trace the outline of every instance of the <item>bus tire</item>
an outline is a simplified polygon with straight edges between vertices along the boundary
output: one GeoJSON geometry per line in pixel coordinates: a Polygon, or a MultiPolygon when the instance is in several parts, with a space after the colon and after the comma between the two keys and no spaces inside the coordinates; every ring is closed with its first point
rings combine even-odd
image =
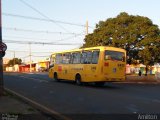
{"type": "Polygon", "coordinates": [[[77,85],[82,85],[81,78],[81,77],[78,73],[75,78],[75,81],[77,85]]]}
{"type": "Polygon", "coordinates": [[[57,73],[54,73],[54,81],[58,81],[57,82],[59,81],[57,73]]]}

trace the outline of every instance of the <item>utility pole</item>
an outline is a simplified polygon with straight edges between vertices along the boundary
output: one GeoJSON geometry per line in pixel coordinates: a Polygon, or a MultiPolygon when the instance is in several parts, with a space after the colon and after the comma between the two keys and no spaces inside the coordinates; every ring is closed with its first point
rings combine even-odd
{"type": "Polygon", "coordinates": [[[14,66],[15,64],[15,51],[13,51],[14,53],[14,66]]]}
{"type": "Polygon", "coordinates": [[[88,35],[88,21],[86,21],[86,35],[88,35]]]}
{"type": "MultiPolygon", "coordinates": [[[[13,65],[15,65],[15,51],[13,51],[14,56],[13,57],[13,65]]],[[[15,66],[13,66],[14,70],[15,72],[15,66]]]]}
{"type": "Polygon", "coordinates": [[[31,43],[29,43],[29,50],[30,62],[30,72],[32,72],[32,67],[31,54],[31,43]]]}
{"type": "MultiPolygon", "coordinates": [[[[4,90],[3,76],[3,60],[1,56],[0,57],[0,96],[3,96],[4,90]]],[[[2,42],[2,20],[1,7],[1,0],[0,1],[0,45],[2,42]]]]}

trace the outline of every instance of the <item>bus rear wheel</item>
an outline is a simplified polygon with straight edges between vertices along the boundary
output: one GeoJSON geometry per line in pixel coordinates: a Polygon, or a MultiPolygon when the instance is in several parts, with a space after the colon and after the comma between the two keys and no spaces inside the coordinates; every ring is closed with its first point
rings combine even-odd
{"type": "Polygon", "coordinates": [[[54,81],[58,81],[57,82],[59,81],[57,73],[54,73],[54,81]]]}
{"type": "Polygon", "coordinates": [[[75,81],[77,85],[82,85],[81,78],[81,77],[78,73],[75,78],[75,81]]]}

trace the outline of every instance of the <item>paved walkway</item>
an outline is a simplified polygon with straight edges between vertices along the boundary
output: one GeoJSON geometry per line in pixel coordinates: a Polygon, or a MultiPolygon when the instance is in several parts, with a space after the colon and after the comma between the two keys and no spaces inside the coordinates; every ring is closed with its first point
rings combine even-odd
{"type": "Polygon", "coordinates": [[[53,120],[48,117],[44,115],[39,111],[29,105],[21,100],[17,97],[9,94],[2,96],[0,96],[0,120],[7,120],[15,118],[13,119],[16,120],[27,120],[25,119],[34,120],[36,119],[41,120],[53,120]]]}
{"type": "Polygon", "coordinates": [[[149,75],[145,76],[145,75],[140,76],[136,75],[127,75],[126,78],[126,82],[136,82],[134,83],[138,82],[142,82],[147,83],[145,82],[149,83],[153,82],[156,83],[160,83],[160,79],[158,79],[154,76],[156,75],[149,75]]]}
{"type": "Polygon", "coordinates": [[[21,101],[10,96],[2,96],[4,97],[0,97],[0,113],[7,113],[22,114],[38,114],[39,112],[35,109],[28,105],[29,104],[24,103],[21,101]]]}

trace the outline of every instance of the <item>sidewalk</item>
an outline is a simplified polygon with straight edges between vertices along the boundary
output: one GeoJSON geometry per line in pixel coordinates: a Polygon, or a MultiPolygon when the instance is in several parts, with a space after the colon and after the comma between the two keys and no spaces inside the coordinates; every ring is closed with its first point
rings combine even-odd
{"type": "Polygon", "coordinates": [[[49,117],[46,116],[39,111],[34,108],[28,104],[24,102],[17,97],[11,94],[5,92],[5,95],[0,97],[0,120],[7,120],[11,119],[18,120],[28,120],[26,119],[33,120],[37,119],[40,120],[49,120],[49,117]]]}
{"type": "Polygon", "coordinates": [[[127,75],[126,78],[126,82],[131,82],[135,83],[139,82],[148,83],[160,83],[160,80],[158,79],[156,79],[155,75],[149,75],[145,76],[145,75],[140,76],[136,75],[127,75]]]}
{"type": "Polygon", "coordinates": [[[35,109],[28,105],[29,104],[24,103],[14,96],[11,95],[7,93],[5,93],[5,95],[1,97],[0,98],[0,113],[7,113],[22,114],[38,114],[39,112],[35,109]]]}

